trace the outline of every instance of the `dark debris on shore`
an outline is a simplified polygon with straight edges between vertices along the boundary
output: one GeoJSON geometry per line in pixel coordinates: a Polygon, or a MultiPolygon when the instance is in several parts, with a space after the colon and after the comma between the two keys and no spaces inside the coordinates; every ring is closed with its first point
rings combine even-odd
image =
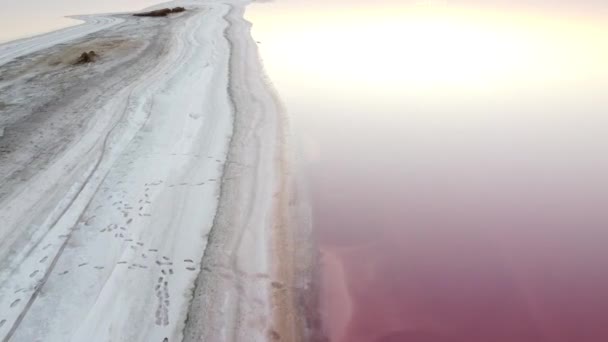
{"type": "Polygon", "coordinates": [[[146,12],[132,14],[135,16],[142,17],[165,17],[173,13],[178,13],[186,11],[187,10],[183,7],[177,7],[173,8],[167,8],[146,12]]]}

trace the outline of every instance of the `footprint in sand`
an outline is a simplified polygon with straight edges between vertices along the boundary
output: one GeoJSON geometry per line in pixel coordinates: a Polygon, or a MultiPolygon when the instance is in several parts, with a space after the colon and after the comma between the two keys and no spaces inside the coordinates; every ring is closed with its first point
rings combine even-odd
{"type": "Polygon", "coordinates": [[[67,270],[58,274],[61,276],[64,275],[70,272],[67,270]]]}
{"type": "Polygon", "coordinates": [[[193,260],[189,259],[185,259],[184,262],[191,263],[193,263],[193,260]]]}
{"type": "Polygon", "coordinates": [[[39,271],[40,270],[36,270],[32,272],[29,276],[31,278],[33,278],[39,271]]]}
{"type": "Polygon", "coordinates": [[[279,340],[281,339],[281,335],[277,332],[275,330],[271,330],[270,333],[271,338],[274,340],[279,340]]]}
{"type": "MultiPolygon", "coordinates": [[[[6,319],[4,319],[0,321],[0,328],[1,328],[5,325],[6,321],[6,319]]],[[[165,340],[167,340],[166,338],[165,340]]]]}
{"type": "Polygon", "coordinates": [[[276,289],[283,289],[284,287],[284,285],[280,282],[273,281],[271,284],[272,287],[276,289]]]}
{"type": "Polygon", "coordinates": [[[169,312],[168,307],[170,306],[168,285],[167,281],[162,282],[162,276],[159,280],[159,284],[155,287],[156,291],[156,295],[158,302],[158,304],[155,317],[156,317],[155,323],[158,325],[162,325],[167,326],[169,323],[169,312]],[[161,281],[162,283],[162,289],[161,286],[161,281]]]}
{"type": "Polygon", "coordinates": [[[195,271],[197,269],[194,267],[186,267],[187,270],[191,271],[195,271]]]}
{"type": "Polygon", "coordinates": [[[15,300],[10,304],[10,308],[12,308],[16,306],[21,300],[22,299],[17,299],[15,300]]]}
{"type": "Polygon", "coordinates": [[[48,258],[48,256],[47,256],[43,257],[43,258],[39,260],[39,263],[44,263],[48,258]]]}
{"type": "Polygon", "coordinates": [[[81,264],[77,266],[80,267],[85,266],[89,264],[88,262],[84,262],[81,264]]]}

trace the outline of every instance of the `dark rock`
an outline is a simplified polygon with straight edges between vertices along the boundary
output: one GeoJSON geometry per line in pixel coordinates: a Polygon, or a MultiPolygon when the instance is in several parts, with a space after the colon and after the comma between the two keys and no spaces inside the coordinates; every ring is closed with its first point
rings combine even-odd
{"type": "Polygon", "coordinates": [[[146,12],[132,14],[135,16],[142,17],[165,17],[172,13],[177,13],[186,11],[185,10],[185,8],[181,7],[176,7],[172,9],[168,8],[167,8],[146,12]]]}
{"type": "Polygon", "coordinates": [[[82,53],[80,57],[76,60],[75,64],[85,64],[93,62],[98,58],[98,55],[94,52],[96,51],[89,51],[91,52],[86,52],[82,53]]]}

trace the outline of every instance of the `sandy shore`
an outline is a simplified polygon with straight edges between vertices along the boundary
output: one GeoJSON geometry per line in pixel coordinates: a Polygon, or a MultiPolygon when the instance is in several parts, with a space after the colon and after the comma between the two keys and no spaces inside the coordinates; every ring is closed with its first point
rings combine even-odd
{"type": "Polygon", "coordinates": [[[266,78],[243,14],[247,1],[174,1],[169,6],[186,6],[189,11],[166,18],[137,18],[124,14],[85,17],[87,24],[0,46],[0,125],[5,133],[0,139],[0,243],[0,338],[6,341],[85,341],[229,341],[302,340],[307,324],[297,310],[298,297],[309,288],[310,254],[306,229],[294,233],[293,226],[307,211],[294,201],[296,195],[284,128],[284,113],[266,78]],[[91,65],[72,65],[81,52],[95,50],[101,58],[91,65]]]}

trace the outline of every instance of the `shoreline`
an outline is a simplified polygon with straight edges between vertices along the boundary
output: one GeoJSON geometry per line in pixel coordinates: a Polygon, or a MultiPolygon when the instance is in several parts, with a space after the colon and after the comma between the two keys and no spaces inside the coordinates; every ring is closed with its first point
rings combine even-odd
{"type": "Polygon", "coordinates": [[[224,17],[228,24],[225,34],[231,45],[231,64],[229,74],[234,85],[242,84],[229,90],[234,106],[235,127],[223,183],[219,209],[214,225],[217,235],[211,235],[210,244],[203,258],[203,268],[208,270],[209,274],[201,273],[195,291],[195,297],[186,330],[186,341],[196,341],[201,335],[203,340],[262,341],[279,339],[293,341],[302,340],[302,327],[297,319],[293,277],[284,269],[292,241],[283,233],[292,220],[288,205],[290,189],[286,187],[290,171],[286,159],[286,134],[284,125],[285,115],[271,86],[265,80],[263,67],[259,61],[256,45],[250,35],[250,23],[243,19],[244,7],[232,6],[224,17]],[[226,311],[232,319],[227,326],[221,323],[227,319],[226,311]],[[205,312],[204,307],[215,308],[205,312]],[[222,311],[214,312],[220,306],[222,311]]]}
{"type": "Polygon", "coordinates": [[[72,41],[91,34],[107,29],[124,22],[114,14],[99,14],[97,15],[88,15],[70,16],[68,18],[80,21],[79,23],[50,31],[0,42],[0,66],[18,58],[52,47],[56,45],[72,41]]]}
{"type": "Polygon", "coordinates": [[[67,29],[76,26],[81,25],[86,23],[82,20],[77,19],[70,16],[65,16],[60,18],[64,22],[61,24],[56,24],[41,30],[35,31],[30,32],[3,38],[0,38],[0,44],[7,44],[19,41],[21,41],[41,36],[49,33],[67,29]]]}
{"type": "Polygon", "coordinates": [[[110,20],[63,29],[36,37],[0,45],[0,68],[8,78],[0,80],[0,89],[22,95],[38,93],[37,86],[47,89],[35,101],[1,102],[7,114],[0,143],[9,143],[0,176],[12,180],[0,189],[0,216],[13,218],[0,233],[7,252],[0,261],[0,304],[10,309],[0,316],[0,338],[15,340],[88,338],[121,340],[199,340],[207,336],[256,336],[257,340],[301,334],[294,320],[277,322],[277,312],[296,314],[294,277],[283,266],[289,244],[288,188],[282,120],[277,98],[269,89],[248,26],[242,17],[247,2],[229,1],[214,3],[178,1],[168,4],[188,6],[190,11],[171,19],[171,26],[152,19],[135,19],[126,14],[109,16],[110,20]],[[67,65],[72,55],[94,43],[105,45],[100,62],[80,69],[67,65]],[[22,75],[62,83],[61,88],[23,81],[22,75]],[[58,141],[50,123],[68,133],[55,148],[44,142],[58,141]],[[40,144],[24,150],[26,140],[36,130],[40,144]],[[276,301],[276,292],[288,293],[287,300],[276,301]],[[211,305],[199,306],[197,292],[211,305]],[[36,161],[29,166],[19,164],[26,157],[36,161]],[[75,47],[63,57],[66,42],[75,47]],[[103,79],[90,77],[103,71],[103,79]],[[156,27],[153,32],[139,25],[156,27]],[[47,115],[41,122],[41,107],[47,115]],[[278,245],[281,256],[272,253],[278,245]],[[64,58],[55,65],[54,56],[64,58]],[[166,32],[156,38],[154,32],[166,32]]]}

